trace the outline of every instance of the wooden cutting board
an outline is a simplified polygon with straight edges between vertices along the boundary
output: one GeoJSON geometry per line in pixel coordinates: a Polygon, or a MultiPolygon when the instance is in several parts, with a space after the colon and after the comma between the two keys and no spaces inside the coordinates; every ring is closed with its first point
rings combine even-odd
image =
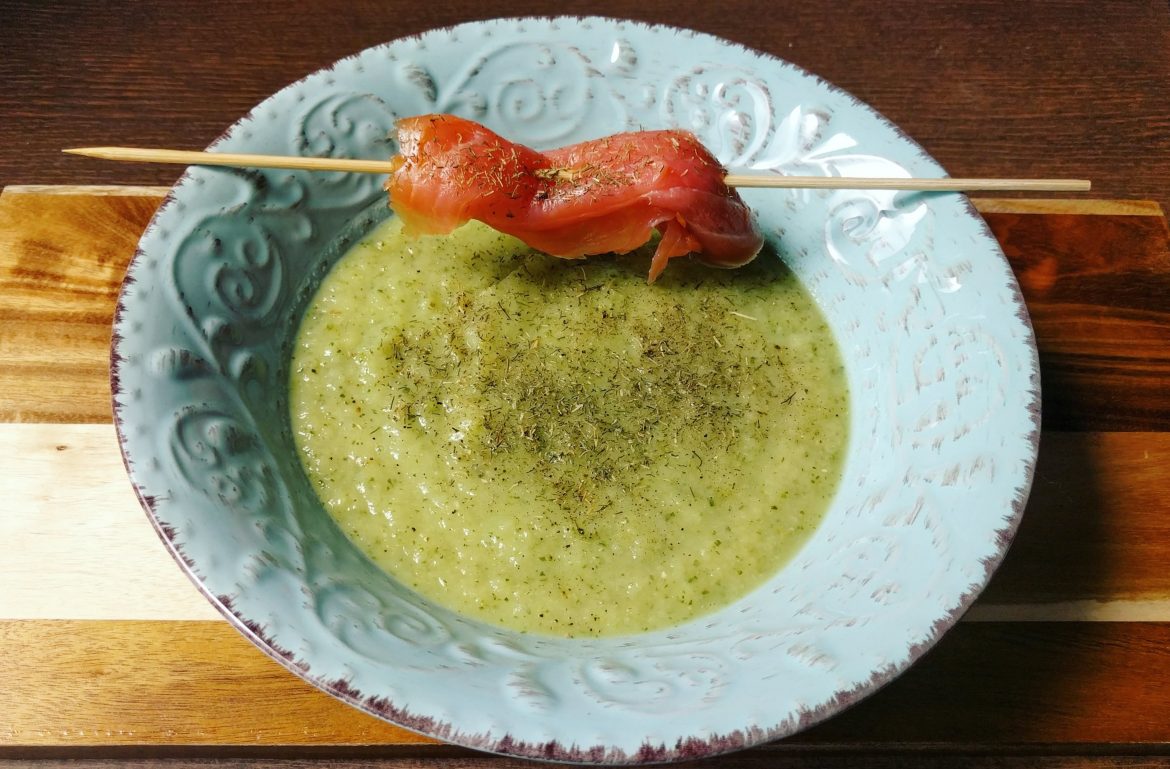
{"type": "MultiPolygon", "coordinates": [[[[0,756],[152,749],[295,751],[304,745],[348,755],[360,745],[424,756],[451,755],[432,742],[361,713],[310,687],[255,649],[218,616],[180,573],[148,524],[125,476],[111,423],[108,353],[112,314],[122,274],[165,189],[133,187],[9,187],[0,192],[0,667],[0,756]]],[[[1138,201],[977,200],[1020,279],[1037,334],[1043,379],[1043,433],[1034,489],[1015,544],[989,588],[963,621],[909,672],[861,705],[791,740],[753,752],[896,748],[1014,751],[1069,748],[1161,750],[1170,742],[1170,251],[1165,220],[1157,204],[1138,201]]]]}

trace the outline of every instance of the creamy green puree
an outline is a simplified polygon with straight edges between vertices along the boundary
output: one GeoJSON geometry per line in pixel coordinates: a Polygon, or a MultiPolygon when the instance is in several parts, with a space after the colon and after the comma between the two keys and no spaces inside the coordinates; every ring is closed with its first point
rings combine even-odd
{"type": "Polygon", "coordinates": [[[342,258],[327,276],[303,318],[291,366],[291,419],[305,469],[325,507],[358,546],[384,570],[429,598],[472,617],[520,630],[564,636],[627,634],[679,623],[733,602],[777,571],[817,526],[839,479],[847,435],[848,396],[839,350],[815,304],[778,259],[762,257],[743,269],[723,271],[678,259],[653,286],[645,284],[650,252],[573,261],[551,258],[474,222],[446,237],[405,238],[393,217],[342,258]]]}

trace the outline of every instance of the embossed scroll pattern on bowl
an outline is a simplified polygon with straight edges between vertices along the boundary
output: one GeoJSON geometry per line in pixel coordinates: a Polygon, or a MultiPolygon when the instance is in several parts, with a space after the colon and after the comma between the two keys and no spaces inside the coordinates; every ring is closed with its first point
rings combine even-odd
{"type": "MultiPolygon", "coordinates": [[[[1017,526],[1035,460],[1039,392],[1034,344],[1016,285],[999,249],[963,198],[886,192],[745,191],[770,241],[817,298],[846,352],[853,400],[852,437],[842,487],[822,527],[788,566],[762,587],[730,607],[676,629],[614,639],[569,640],[526,635],[483,626],[423,600],[374,568],[323,514],[296,461],[286,413],[287,357],[298,314],[333,260],[387,213],[377,176],[189,169],[145,233],[120,296],[113,351],[116,420],[131,477],[164,541],[210,600],[259,646],[314,684],[369,712],[438,737],[502,753],[591,762],[671,760],[722,752],[793,733],[878,688],[928,648],[981,591],[1017,526]]],[[[443,111],[470,116],[517,140],[543,148],[638,127],[680,126],[696,132],[726,165],[782,174],[937,177],[943,170],[868,107],[791,65],[694,32],[600,19],[521,19],[468,24],[372,48],[281,90],[232,127],[215,150],[380,158],[394,151],[389,134],[398,116],[443,111]]]]}

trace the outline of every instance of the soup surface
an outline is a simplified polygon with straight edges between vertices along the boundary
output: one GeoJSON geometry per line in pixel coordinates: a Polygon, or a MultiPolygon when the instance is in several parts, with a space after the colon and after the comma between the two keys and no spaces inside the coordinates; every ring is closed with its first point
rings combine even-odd
{"type": "Polygon", "coordinates": [[[766,253],[747,267],[727,272],[677,259],[652,287],[645,280],[650,252],[569,262],[536,252],[475,222],[446,237],[407,238],[392,217],[340,259],[319,288],[302,322],[291,364],[291,419],[303,463],[322,502],[344,531],[379,566],[420,593],[461,613],[513,629],[564,636],[622,635],[680,623],[731,603],[777,572],[819,523],[838,483],[847,437],[848,396],[840,353],[819,309],[778,259],[766,253]]]}

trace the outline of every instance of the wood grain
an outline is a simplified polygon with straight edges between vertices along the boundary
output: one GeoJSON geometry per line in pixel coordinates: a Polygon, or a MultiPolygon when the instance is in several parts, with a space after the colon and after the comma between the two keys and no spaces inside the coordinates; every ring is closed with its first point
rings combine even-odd
{"type": "MultiPolygon", "coordinates": [[[[1093,207],[1091,201],[1025,202],[1015,210],[1002,200],[993,200],[985,216],[1018,275],[1033,321],[1041,356],[1045,428],[1065,430],[1157,430],[1170,428],[1170,389],[1164,386],[1170,371],[1170,313],[1170,242],[1166,222],[1157,206],[1105,202],[1093,207]]],[[[0,191],[0,325],[0,421],[101,422],[110,420],[107,365],[110,322],[122,272],[160,198],[125,187],[113,194],[92,195],[92,188],[50,191],[17,187],[0,191]]]]}
{"type": "MultiPolygon", "coordinates": [[[[1170,766],[1170,756],[1150,754],[1146,749],[1139,755],[1114,754],[1072,755],[1067,748],[1040,754],[1035,751],[1000,751],[994,755],[949,749],[898,748],[857,750],[778,743],[727,756],[676,764],[681,769],[708,769],[714,767],[816,769],[1030,769],[1164,769],[1170,766]]],[[[374,746],[364,749],[347,748],[319,750],[301,748],[248,751],[247,766],[256,769],[413,769],[532,769],[532,762],[499,756],[473,755],[460,750],[431,749],[411,752],[422,755],[402,755],[398,749],[388,758],[384,747],[374,746]]],[[[223,762],[221,755],[238,757],[241,752],[212,749],[169,751],[166,758],[143,758],[137,750],[98,749],[85,751],[85,755],[119,756],[76,758],[76,751],[51,751],[23,750],[18,755],[31,756],[0,762],[5,769],[156,769],[223,769],[223,762]]]]}
{"type": "Polygon", "coordinates": [[[82,622],[0,621],[0,692],[5,692],[5,707],[0,710],[0,745],[124,744],[214,744],[415,743],[428,740],[370,717],[311,687],[259,651],[225,622],[82,622]]]}
{"type": "MultiPolygon", "coordinates": [[[[432,742],[354,710],[289,674],[222,622],[56,622],[0,621],[0,691],[6,692],[6,705],[0,712],[0,746],[263,745],[319,745],[416,744],[432,742]]],[[[835,718],[784,743],[794,745],[870,746],[876,744],[962,747],[973,745],[1087,745],[1097,743],[1156,746],[1170,742],[1170,655],[1170,623],[979,623],[958,625],[916,666],[877,694],[835,718]]]]}
{"type": "MultiPolygon", "coordinates": [[[[0,516],[0,538],[5,556],[0,560],[0,619],[215,619],[219,616],[187,580],[156,537],[126,478],[112,425],[0,424],[0,453],[9,474],[5,486],[6,515],[0,516]]],[[[1170,495],[1170,433],[1048,433],[1043,438],[1033,490],[1020,530],[1005,561],[970,615],[970,619],[1055,620],[1069,621],[1170,620],[1170,495]]]]}
{"type": "Polygon", "coordinates": [[[146,517],[127,477],[112,424],[68,425],[38,424],[0,424],[0,460],[4,467],[4,515],[0,515],[0,619],[181,619],[218,620],[221,616],[195,588],[165,548],[146,517]]]}
{"type": "Polygon", "coordinates": [[[442,3],[343,3],[338,0],[265,0],[229,6],[220,24],[192,24],[207,14],[198,0],[121,4],[82,0],[65,4],[7,0],[0,30],[0,114],[1,178],[5,183],[138,182],[169,185],[178,175],[175,169],[147,166],[130,175],[105,163],[63,157],[60,148],[90,144],[123,144],[202,149],[255,104],[286,84],[357,50],[430,28],[499,15],[595,14],[690,26],[786,58],[853,93],[893,120],[956,176],[1068,176],[1093,178],[1095,191],[1107,197],[1151,197],[1170,210],[1170,101],[1170,9],[1160,0],[1113,3],[1107,12],[1084,0],[1033,3],[894,0],[883,4],[854,0],[827,8],[795,0],[731,0],[719,4],[648,0],[520,0],[490,6],[465,0],[442,3]]]}
{"type": "Polygon", "coordinates": [[[51,194],[23,192],[6,188],[0,194],[0,363],[0,421],[110,422],[111,412],[108,377],[108,360],[113,311],[121,280],[141,233],[161,201],[157,196],[137,194],[93,195],[87,190],[51,194]]]}
{"type": "Polygon", "coordinates": [[[1087,198],[999,198],[978,196],[970,200],[980,214],[1059,214],[1160,216],[1164,214],[1162,207],[1155,201],[1147,200],[1087,198]]]}
{"type": "Polygon", "coordinates": [[[1035,603],[1084,600],[1112,600],[1128,598],[1170,598],[1170,495],[1170,433],[1043,433],[1035,477],[1021,526],[1004,562],[981,597],[981,603],[1035,603]]]}
{"type": "Polygon", "coordinates": [[[1044,428],[1065,430],[1170,430],[1170,313],[1170,242],[1166,220],[1159,216],[1008,213],[983,214],[1012,264],[1031,315],[1041,359],[1044,428]]]}
{"type": "MultiPolygon", "coordinates": [[[[137,4],[0,0],[0,184],[103,182],[173,183],[180,170],[161,166],[133,169],[60,155],[61,147],[100,143],[202,148],[261,99],[304,74],[372,44],[442,25],[495,15],[597,13],[689,25],[785,57],[856,94],[892,119],[956,176],[1088,176],[1098,196],[1154,199],[1170,210],[1170,9],[1163,0],[1110,4],[1063,0],[1046,3],[851,0],[832,8],[789,0],[731,0],[718,4],[647,0],[513,0],[500,7],[460,0],[427,4],[257,0],[216,10],[194,0],[137,4]]],[[[0,622],[0,755],[114,755],[143,765],[164,754],[212,756],[173,764],[184,769],[219,767],[224,756],[281,756],[299,768],[307,755],[362,756],[361,760],[325,762],[329,767],[519,767],[521,762],[470,755],[410,738],[303,686],[220,622],[28,622],[0,622]]],[[[1051,316],[1034,311],[1044,359],[1046,429],[1031,507],[1007,561],[980,606],[1033,610],[1015,599],[1039,596],[1059,608],[1088,585],[1110,596],[1139,595],[1158,582],[1166,505],[1150,490],[1163,479],[1164,442],[1148,457],[1132,435],[1058,434],[1052,430],[1166,430],[1165,402],[1151,382],[1164,383],[1164,285],[1128,261],[1132,248],[1094,243],[1107,260],[1077,261],[1067,273],[1024,218],[1008,226],[1024,255],[1030,301],[1052,306],[1051,316]]],[[[982,769],[1166,767],[1170,631],[1164,623],[965,623],[956,628],[919,665],[879,694],[800,739],[690,766],[901,767],[982,769]]],[[[0,421],[107,422],[105,363],[108,306],[54,317],[34,301],[5,304],[11,292],[37,286],[35,276],[12,276],[10,242],[0,246],[0,397],[0,421]],[[77,365],[60,367],[50,348],[62,332],[77,365]],[[28,377],[3,378],[12,353],[28,377]],[[21,398],[26,381],[36,394],[21,398]]],[[[70,301],[113,300],[117,254],[78,267],[69,254],[42,248],[47,264],[30,267],[61,271],[70,301]],[[109,282],[86,285],[100,272],[109,282]]],[[[144,226],[148,211],[126,205],[119,216],[144,226]]],[[[116,252],[127,259],[138,236],[132,229],[116,252]]],[[[71,767],[106,769],[105,761],[83,760],[71,767]]],[[[1082,244],[1066,239],[1058,253],[1077,253],[1082,244]]],[[[1022,213],[1023,203],[1005,203],[998,213],[1022,213]]],[[[13,456],[4,453],[0,475],[9,473],[13,456]]],[[[80,209],[83,217],[101,223],[103,214],[80,209]]]]}
{"type": "Polygon", "coordinates": [[[842,715],[809,731],[797,741],[840,742],[868,739],[874,743],[987,744],[999,745],[1111,743],[1115,745],[1165,742],[1170,725],[1170,666],[1170,625],[1131,623],[973,623],[956,626],[921,662],[881,692],[842,715]]]}
{"type": "Polygon", "coordinates": [[[1170,615],[1170,599],[1139,599],[1070,600],[1039,603],[994,603],[977,601],[962,618],[962,622],[1165,622],[1170,615]]]}

